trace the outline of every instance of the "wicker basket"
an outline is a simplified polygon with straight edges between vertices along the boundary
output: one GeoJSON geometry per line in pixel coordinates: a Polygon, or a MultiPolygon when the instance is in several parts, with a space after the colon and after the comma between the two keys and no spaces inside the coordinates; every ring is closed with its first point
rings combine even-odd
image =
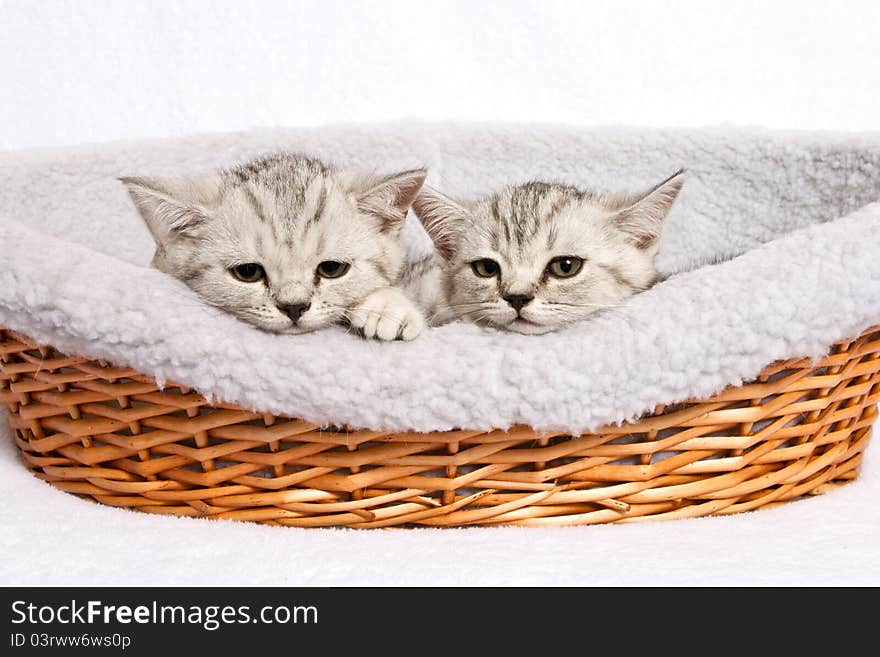
{"type": "Polygon", "coordinates": [[[226,403],[214,405],[180,385],[160,385],[135,371],[86,358],[66,356],[12,331],[0,329],[0,402],[6,403],[24,461],[38,477],[63,490],[109,504],[153,513],[233,519],[302,527],[333,526],[359,527],[497,525],[568,525],[737,513],[823,492],[855,478],[880,402],[880,326],[836,346],[818,362],[802,359],[772,364],[752,383],[728,389],[708,399],[661,407],[634,423],[608,427],[590,435],[539,434],[527,427],[486,432],[464,430],[423,434],[322,429],[294,417],[254,413],[226,403]]]}

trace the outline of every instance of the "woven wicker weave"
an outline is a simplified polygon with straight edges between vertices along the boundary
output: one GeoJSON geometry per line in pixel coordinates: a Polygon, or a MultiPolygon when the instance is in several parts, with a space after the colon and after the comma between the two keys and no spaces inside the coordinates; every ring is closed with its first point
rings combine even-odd
{"type": "Polygon", "coordinates": [[[226,404],[212,405],[180,385],[160,386],[134,371],[87,358],[65,356],[13,332],[0,329],[0,402],[5,402],[23,459],[36,475],[63,490],[108,504],[156,513],[233,519],[294,526],[382,527],[416,525],[446,526],[504,524],[557,525],[688,517],[741,512],[823,492],[855,477],[875,419],[880,395],[880,326],[837,346],[818,363],[803,359],[772,364],[753,383],[729,389],[708,399],[661,408],[638,421],[574,438],[563,434],[541,435],[526,427],[488,432],[464,430],[423,434],[323,429],[295,418],[256,413],[226,404]]]}

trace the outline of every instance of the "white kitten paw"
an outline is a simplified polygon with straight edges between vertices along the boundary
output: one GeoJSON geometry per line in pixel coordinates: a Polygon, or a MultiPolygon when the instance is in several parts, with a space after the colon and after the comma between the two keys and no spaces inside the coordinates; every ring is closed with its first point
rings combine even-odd
{"type": "Polygon", "coordinates": [[[401,291],[394,288],[383,288],[372,293],[351,312],[350,325],[361,332],[365,338],[374,338],[387,341],[401,339],[409,341],[417,337],[425,327],[425,320],[421,311],[401,291]]]}

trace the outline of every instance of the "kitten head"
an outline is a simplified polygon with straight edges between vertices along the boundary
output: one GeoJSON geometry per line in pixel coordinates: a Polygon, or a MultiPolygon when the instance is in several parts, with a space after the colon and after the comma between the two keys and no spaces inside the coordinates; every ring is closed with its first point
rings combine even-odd
{"type": "Polygon", "coordinates": [[[317,160],[298,155],[284,154],[261,159],[230,170],[195,177],[162,179],[148,178],[121,178],[157,244],[152,265],[186,283],[206,301],[266,331],[301,334],[347,319],[350,310],[377,288],[393,285],[404,260],[398,237],[406,214],[424,180],[426,171],[416,170],[387,176],[363,175],[336,171],[317,160]]]}
{"type": "Polygon", "coordinates": [[[583,318],[596,311],[617,306],[626,298],[650,286],[656,278],[654,263],[662,224],[683,184],[683,170],[641,194],[598,195],[565,185],[534,182],[512,187],[476,202],[461,203],[425,186],[412,206],[445,261],[445,272],[450,318],[457,317],[526,334],[544,333],[583,318]]]}

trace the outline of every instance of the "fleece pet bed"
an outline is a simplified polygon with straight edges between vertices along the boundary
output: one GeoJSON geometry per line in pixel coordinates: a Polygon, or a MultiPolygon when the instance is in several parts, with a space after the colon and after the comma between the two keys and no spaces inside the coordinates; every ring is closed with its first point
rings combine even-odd
{"type": "MultiPolygon", "coordinates": [[[[57,487],[111,504],[167,514],[200,515],[300,526],[346,525],[579,524],[740,512],[829,489],[855,477],[880,400],[880,359],[880,230],[880,142],[876,137],[738,130],[606,130],[551,127],[410,124],[269,131],[9,156],[0,165],[0,225],[6,238],[0,257],[0,325],[19,333],[0,332],[0,391],[27,465],[57,487]],[[541,177],[607,191],[644,188],[684,165],[690,176],[663,233],[658,265],[666,280],[611,312],[549,335],[524,337],[457,322],[430,330],[413,343],[368,343],[338,328],[300,336],[267,335],[201,303],[185,286],[147,266],[153,246],[116,177],[123,175],[169,175],[228,165],[279,149],[306,151],[345,167],[387,170],[427,165],[430,182],[456,196],[477,196],[502,185],[541,177]]],[[[411,217],[403,238],[412,253],[431,247],[424,233],[411,217]]]]}
{"type": "MultiPolygon", "coordinates": [[[[748,129],[642,130],[489,125],[412,124],[408,125],[265,130],[167,141],[6,154],[0,160],[0,323],[68,353],[97,357],[197,389],[207,397],[267,412],[293,414],[315,424],[404,431],[507,428],[519,424],[577,434],[605,424],[634,419],[659,404],[704,397],[753,377],[767,364],[780,359],[822,355],[834,341],[854,336],[880,320],[880,204],[880,139],[877,135],[805,134],[748,129]],[[286,337],[265,334],[201,304],[185,286],[147,266],[153,246],[117,177],[121,175],[169,175],[228,165],[281,148],[316,154],[340,166],[385,170],[424,165],[430,169],[429,184],[464,198],[527,179],[553,179],[602,190],[640,189],[685,166],[689,177],[663,233],[658,264],[662,273],[677,274],[612,313],[553,334],[537,337],[507,334],[462,323],[434,328],[411,344],[358,341],[341,329],[286,337]]],[[[426,248],[425,235],[411,217],[405,236],[411,249],[426,248]]]]}

